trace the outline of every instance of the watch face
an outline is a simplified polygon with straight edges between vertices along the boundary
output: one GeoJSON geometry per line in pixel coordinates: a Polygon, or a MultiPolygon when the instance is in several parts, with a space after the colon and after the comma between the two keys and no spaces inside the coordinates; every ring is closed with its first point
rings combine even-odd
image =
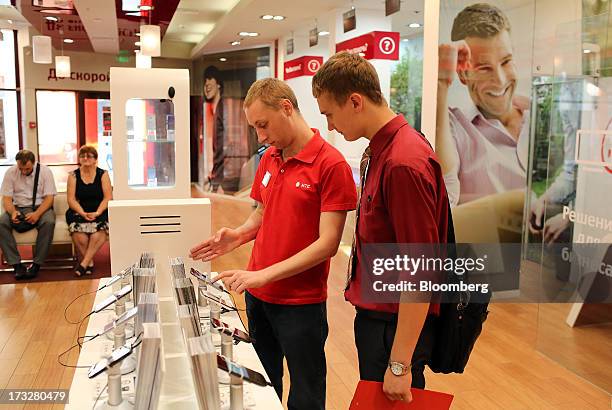
{"type": "Polygon", "coordinates": [[[390,368],[391,368],[391,372],[395,375],[398,376],[402,375],[403,371],[403,366],[399,363],[391,363],[390,368]]]}

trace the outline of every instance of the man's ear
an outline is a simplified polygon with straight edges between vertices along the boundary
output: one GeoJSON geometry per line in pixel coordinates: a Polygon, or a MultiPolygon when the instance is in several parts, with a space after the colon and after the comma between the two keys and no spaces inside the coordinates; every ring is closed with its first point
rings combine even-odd
{"type": "Polygon", "coordinates": [[[347,103],[351,104],[352,109],[357,113],[362,111],[364,107],[364,98],[361,94],[355,93],[353,93],[349,95],[347,103]]]}
{"type": "Polygon", "coordinates": [[[293,104],[287,99],[283,99],[281,102],[281,108],[285,114],[285,115],[289,116],[293,113],[294,109],[293,104]]]}

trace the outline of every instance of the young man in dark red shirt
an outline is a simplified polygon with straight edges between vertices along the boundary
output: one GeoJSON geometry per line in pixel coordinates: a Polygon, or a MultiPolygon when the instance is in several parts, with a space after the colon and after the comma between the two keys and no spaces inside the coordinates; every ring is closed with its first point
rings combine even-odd
{"type": "MultiPolygon", "coordinates": [[[[372,281],[362,275],[373,275],[365,267],[363,260],[363,247],[367,244],[404,243],[444,243],[447,235],[448,200],[440,166],[428,142],[408,124],[402,115],[396,115],[388,106],[382,94],[377,74],[373,66],[362,57],[344,52],[332,56],[319,70],[313,79],[312,88],[322,114],[326,116],[329,130],[337,130],[349,142],[364,137],[371,141],[362,159],[362,177],[355,240],[349,271],[349,279],[345,296],[357,309],[354,327],[361,379],[383,382],[383,390],[390,399],[411,401],[410,387],[425,388],[423,372],[431,354],[434,315],[439,312],[439,305],[432,303],[372,303],[363,299],[363,287],[372,281]]],[[[425,295],[428,302],[432,296],[425,295]]]]}
{"type": "Polygon", "coordinates": [[[261,158],[250,195],[259,205],[243,225],[234,229],[224,228],[191,250],[192,258],[209,261],[255,238],[253,250],[247,270],[225,271],[218,276],[229,289],[241,293],[245,290],[249,328],[258,355],[280,398],[282,394],[283,358],[287,359],[291,382],[288,409],[310,410],[325,409],[326,385],[326,363],[324,347],[328,332],[326,312],[327,284],[330,259],[337,252],[348,210],[354,209],[357,201],[356,191],[350,168],[342,154],[324,140],[317,130],[309,128],[299,111],[295,94],[285,83],[276,79],[264,79],[253,83],[245,99],[245,113],[249,124],[255,127],[260,143],[272,145],[261,158]]]}

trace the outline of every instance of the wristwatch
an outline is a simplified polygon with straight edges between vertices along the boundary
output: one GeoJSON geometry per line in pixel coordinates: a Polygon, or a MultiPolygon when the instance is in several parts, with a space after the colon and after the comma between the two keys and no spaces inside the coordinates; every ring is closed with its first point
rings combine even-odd
{"type": "Polygon", "coordinates": [[[394,361],[389,361],[388,366],[391,371],[392,374],[396,376],[402,376],[407,374],[410,370],[410,365],[407,365],[403,363],[394,361]]]}

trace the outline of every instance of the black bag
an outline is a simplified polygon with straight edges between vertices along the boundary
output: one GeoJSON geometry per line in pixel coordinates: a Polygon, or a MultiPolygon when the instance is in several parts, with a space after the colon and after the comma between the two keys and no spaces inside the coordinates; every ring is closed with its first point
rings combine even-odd
{"type": "MultiPolygon", "coordinates": [[[[19,233],[27,232],[35,228],[37,224],[32,224],[26,221],[24,215],[20,213],[18,217],[19,221],[16,223],[11,220],[11,224],[12,228],[19,233]]],[[[32,205],[32,211],[36,210],[35,206],[38,184],[39,177],[40,171],[40,163],[37,163],[36,168],[34,182],[33,194],[32,205]]]]}
{"type": "MultiPolygon", "coordinates": [[[[456,292],[449,296],[452,302],[440,304],[440,314],[436,320],[433,346],[429,368],[436,373],[463,373],[474,345],[481,332],[483,324],[487,317],[489,296],[486,303],[469,303],[469,292],[456,292]]],[[[449,203],[448,214],[448,221],[447,244],[455,244],[455,239],[451,209],[449,203]]],[[[450,282],[453,281],[457,276],[452,272],[450,282]]],[[[466,278],[464,274],[464,282],[466,278]]]]}

